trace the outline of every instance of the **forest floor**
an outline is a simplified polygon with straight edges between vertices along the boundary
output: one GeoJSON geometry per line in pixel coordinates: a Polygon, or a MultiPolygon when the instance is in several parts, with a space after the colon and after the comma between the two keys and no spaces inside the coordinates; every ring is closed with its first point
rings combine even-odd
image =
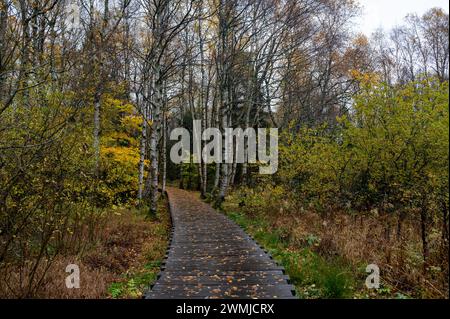
{"type": "MultiPolygon", "coordinates": [[[[364,284],[368,274],[365,270],[369,258],[363,258],[359,255],[371,248],[362,240],[366,235],[365,231],[352,224],[346,226],[338,215],[334,224],[322,225],[323,221],[317,220],[305,213],[294,216],[287,213],[262,213],[245,206],[241,192],[237,191],[231,193],[223,204],[222,212],[239,225],[273,256],[284,268],[296,290],[296,297],[308,299],[327,298],[392,298],[401,299],[425,296],[421,290],[425,290],[407,278],[388,276],[386,272],[382,273],[381,288],[368,290],[364,284]],[[320,228],[332,230],[328,233],[320,228]]],[[[159,203],[157,216],[149,217],[146,206],[140,209],[120,207],[106,210],[97,227],[94,241],[83,231],[79,240],[82,249],[69,250],[55,258],[49,269],[41,288],[32,297],[41,298],[140,298],[156,280],[168,246],[171,223],[167,200],[163,198],[159,203]],[[80,269],[80,289],[66,289],[65,278],[69,275],[64,271],[69,264],[77,264],[80,269]]],[[[193,200],[201,199],[199,192],[191,192],[193,200]]],[[[0,297],[9,298],[16,296],[0,291],[0,297]]],[[[21,287],[10,287],[18,291],[21,287]]]]}
{"type": "MultiPolygon", "coordinates": [[[[236,193],[227,197],[222,209],[223,213],[233,220],[258,241],[285,269],[290,278],[291,282],[295,287],[297,297],[305,299],[329,298],[336,299],[406,299],[410,297],[402,293],[383,280],[379,289],[366,289],[365,284],[366,277],[370,274],[365,272],[366,265],[355,265],[333,251],[332,247],[323,247],[324,243],[318,235],[311,234],[303,236],[299,242],[291,240],[292,234],[285,232],[282,223],[287,222],[275,214],[251,216],[240,206],[242,198],[236,193]],[[321,253],[321,249],[327,249],[326,253],[321,253]]],[[[303,219],[303,224],[311,222],[303,219]]]]}
{"type": "Polygon", "coordinates": [[[59,257],[55,260],[47,275],[47,279],[36,298],[140,298],[143,294],[155,280],[160,270],[160,265],[164,257],[168,242],[170,219],[166,200],[162,200],[159,205],[157,216],[149,218],[145,209],[118,208],[108,213],[100,232],[96,243],[87,249],[80,255],[67,255],[59,257]],[[65,278],[68,274],[64,271],[67,264],[76,263],[80,269],[80,289],[67,289],[65,285],[65,278]]]}

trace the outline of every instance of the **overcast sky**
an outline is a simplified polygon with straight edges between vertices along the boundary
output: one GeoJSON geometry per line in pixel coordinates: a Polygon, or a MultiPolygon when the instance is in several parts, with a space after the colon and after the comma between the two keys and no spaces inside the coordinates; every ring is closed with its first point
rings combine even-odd
{"type": "Polygon", "coordinates": [[[449,8],[449,4],[448,0],[358,0],[363,7],[363,15],[361,19],[359,19],[359,30],[367,35],[369,35],[380,26],[387,30],[388,30],[394,26],[400,24],[405,16],[409,13],[416,13],[421,15],[429,9],[433,7],[442,7],[448,14],[449,8]]]}

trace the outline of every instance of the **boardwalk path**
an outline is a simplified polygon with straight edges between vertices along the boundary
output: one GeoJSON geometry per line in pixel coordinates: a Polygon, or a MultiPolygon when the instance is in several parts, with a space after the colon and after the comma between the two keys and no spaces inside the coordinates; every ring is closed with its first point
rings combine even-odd
{"type": "Polygon", "coordinates": [[[173,226],[173,232],[166,261],[159,278],[153,287],[144,297],[152,299],[175,298],[293,298],[293,287],[287,283],[288,277],[284,275],[283,268],[279,266],[236,224],[204,203],[193,193],[169,187],[168,194],[173,226]]]}

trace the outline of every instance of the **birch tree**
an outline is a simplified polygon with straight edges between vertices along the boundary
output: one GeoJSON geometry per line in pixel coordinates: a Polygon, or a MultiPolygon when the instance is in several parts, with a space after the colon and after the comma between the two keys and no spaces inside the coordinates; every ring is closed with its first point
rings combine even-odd
{"type": "Polygon", "coordinates": [[[148,187],[146,192],[149,196],[150,204],[150,214],[155,214],[157,210],[158,191],[160,167],[159,166],[159,145],[161,134],[161,129],[165,107],[164,88],[175,63],[181,58],[180,54],[173,50],[173,42],[181,31],[185,28],[192,19],[192,12],[193,4],[182,1],[171,1],[167,0],[151,1],[146,0],[142,2],[146,26],[150,32],[149,42],[144,54],[142,54],[145,74],[151,74],[151,77],[144,77],[145,80],[152,79],[144,85],[148,85],[147,91],[149,95],[146,98],[150,106],[152,124],[149,139],[149,151],[150,170],[148,180],[148,187]]]}

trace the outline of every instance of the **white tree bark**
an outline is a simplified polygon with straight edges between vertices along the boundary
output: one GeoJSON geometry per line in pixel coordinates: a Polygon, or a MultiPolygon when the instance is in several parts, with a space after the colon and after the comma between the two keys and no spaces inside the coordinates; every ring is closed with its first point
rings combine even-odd
{"type": "Polygon", "coordinates": [[[94,100],[94,117],[93,122],[94,120],[93,138],[94,160],[95,161],[94,166],[95,175],[98,176],[99,172],[100,152],[100,111],[101,99],[100,92],[97,92],[95,97],[94,100]]]}
{"type": "MultiPolygon", "coordinates": [[[[228,108],[230,107],[229,102],[228,71],[226,57],[228,46],[228,25],[225,0],[220,0],[218,11],[219,19],[219,35],[220,39],[219,52],[218,74],[219,84],[219,90],[222,125],[223,134],[230,123],[228,117],[229,115],[228,108]]],[[[221,167],[222,171],[219,190],[216,200],[215,206],[220,207],[225,198],[228,185],[229,172],[228,171],[229,165],[226,161],[227,145],[224,133],[222,146],[223,150],[222,163],[221,167]]]]}
{"type": "Polygon", "coordinates": [[[150,174],[151,178],[150,195],[150,213],[155,215],[157,210],[158,190],[158,179],[159,175],[158,168],[158,159],[159,155],[158,148],[160,122],[161,104],[161,95],[162,85],[160,79],[160,67],[157,62],[154,68],[155,78],[159,80],[153,80],[154,85],[153,86],[155,89],[153,103],[153,120],[151,133],[150,140],[150,174]]]}
{"type": "MultiPolygon", "coordinates": [[[[221,165],[222,171],[219,191],[217,199],[216,206],[220,206],[223,201],[224,201],[226,194],[228,186],[229,172],[229,164],[224,162],[221,165]]],[[[228,112],[227,107],[223,107],[222,122],[222,127],[225,128],[228,126],[228,112]]],[[[226,150],[227,146],[226,143],[225,134],[223,134],[223,162],[225,159],[226,150]]],[[[228,95],[226,92],[224,95],[224,101],[227,101],[227,97],[228,95]]]]}
{"type": "Polygon", "coordinates": [[[143,121],[141,134],[140,149],[139,173],[138,180],[138,199],[139,203],[141,203],[143,198],[144,182],[145,157],[146,152],[147,138],[147,130],[148,126],[147,123],[148,119],[147,112],[148,105],[146,104],[142,106],[142,113],[143,121]]]}
{"type": "Polygon", "coordinates": [[[150,171],[151,180],[150,195],[150,212],[153,216],[157,211],[159,176],[159,149],[158,147],[160,136],[161,116],[164,109],[164,80],[162,74],[162,69],[163,49],[160,44],[164,42],[164,29],[169,15],[168,11],[171,2],[167,0],[162,0],[157,5],[154,22],[154,39],[156,44],[154,48],[155,52],[152,62],[153,79],[152,86],[154,89],[152,101],[153,122],[150,140],[150,160],[151,164],[150,171]]]}
{"type": "MultiPolygon", "coordinates": [[[[200,1],[199,7],[199,22],[198,31],[200,51],[201,82],[200,95],[200,104],[202,116],[201,121],[201,131],[206,130],[207,122],[207,109],[208,102],[205,98],[206,80],[205,70],[204,47],[204,42],[202,29],[203,25],[202,23],[203,19],[203,1],[200,1]]],[[[203,162],[203,158],[201,155],[201,168],[200,172],[201,180],[201,195],[203,198],[206,196],[207,188],[207,163],[203,162]]],[[[204,148],[205,142],[202,140],[201,150],[204,148]]]]}
{"type": "Polygon", "coordinates": [[[165,84],[164,87],[163,99],[164,108],[162,116],[162,137],[163,141],[162,150],[162,191],[164,195],[166,188],[167,165],[167,120],[166,116],[167,106],[168,101],[167,100],[167,88],[165,84]]]}

